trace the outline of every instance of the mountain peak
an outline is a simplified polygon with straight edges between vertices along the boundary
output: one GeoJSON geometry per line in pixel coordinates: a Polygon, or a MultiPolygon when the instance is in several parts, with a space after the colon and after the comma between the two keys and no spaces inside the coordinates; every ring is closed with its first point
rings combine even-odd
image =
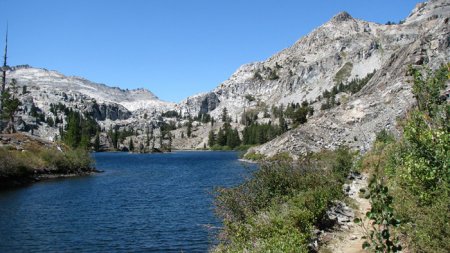
{"type": "Polygon", "coordinates": [[[331,20],[332,21],[339,22],[348,21],[346,20],[351,20],[353,19],[351,15],[347,12],[343,11],[344,12],[341,12],[334,16],[331,20]]]}

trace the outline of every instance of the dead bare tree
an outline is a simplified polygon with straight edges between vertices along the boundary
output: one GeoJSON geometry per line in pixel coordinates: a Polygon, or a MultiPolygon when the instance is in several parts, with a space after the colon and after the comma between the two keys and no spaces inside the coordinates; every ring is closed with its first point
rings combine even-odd
{"type": "MultiPolygon", "coordinates": [[[[0,115],[3,115],[3,107],[4,105],[3,100],[4,94],[6,90],[6,72],[8,69],[7,63],[7,59],[8,39],[8,26],[7,24],[5,43],[4,58],[2,69],[2,81],[0,95],[0,115]]],[[[3,122],[0,118],[0,132],[3,128],[3,122]]]]}

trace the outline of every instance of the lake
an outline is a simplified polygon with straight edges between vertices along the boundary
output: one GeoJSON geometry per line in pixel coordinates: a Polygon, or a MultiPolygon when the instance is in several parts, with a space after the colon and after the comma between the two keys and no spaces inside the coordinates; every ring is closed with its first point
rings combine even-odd
{"type": "Polygon", "coordinates": [[[251,170],[248,165],[237,161],[237,152],[175,152],[163,154],[93,153],[97,169],[106,171],[97,175],[40,182],[27,187],[0,192],[0,252],[206,252],[215,242],[214,237],[221,222],[214,216],[212,191],[214,187],[238,185],[251,170]]]}

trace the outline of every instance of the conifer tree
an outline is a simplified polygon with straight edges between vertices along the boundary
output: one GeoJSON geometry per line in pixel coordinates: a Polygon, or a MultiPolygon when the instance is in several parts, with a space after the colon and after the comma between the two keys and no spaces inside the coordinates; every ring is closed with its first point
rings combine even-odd
{"type": "Polygon", "coordinates": [[[228,112],[226,107],[224,107],[222,111],[222,122],[228,122],[229,117],[228,116],[228,112]]]}
{"type": "Polygon", "coordinates": [[[241,138],[240,140],[239,132],[237,128],[235,128],[233,132],[235,144],[235,148],[236,147],[241,145],[241,138]]]}
{"type": "Polygon", "coordinates": [[[240,142],[239,134],[237,130],[238,129],[231,130],[231,128],[228,132],[227,137],[227,146],[228,146],[233,149],[234,148],[240,145],[241,140],[240,142]]]}
{"type": "Polygon", "coordinates": [[[217,136],[217,144],[220,146],[225,146],[227,143],[227,137],[222,128],[219,128],[219,130],[217,136]]]}
{"type": "Polygon", "coordinates": [[[189,120],[187,124],[187,134],[188,138],[190,138],[192,133],[192,121],[189,117],[189,120]]]}
{"type": "Polygon", "coordinates": [[[212,147],[214,146],[216,142],[216,138],[215,134],[213,130],[210,130],[208,137],[208,144],[211,148],[212,147]]]}
{"type": "Polygon", "coordinates": [[[94,150],[98,152],[100,149],[100,135],[98,130],[95,137],[94,146],[94,150]]]}
{"type": "Polygon", "coordinates": [[[130,152],[134,151],[134,145],[133,140],[134,139],[130,138],[129,143],[129,151],[132,151],[130,152]]]}
{"type": "MultiPolygon", "coordinates": [[[[3,116],[4,112],[4,97],[6,90],[6,72],[8,68],[7,63],[8,35],[8,27],[7,25],[6,34],[4,56],[4,58],[2,70],[2,81],[0,93],[0,115],[3,116]]],[[[4,120],[0,119],[0,131],[3,130],[3,121],[4,120]]]]}
{"type": "Polygon", "coordinates": [[[151,152],[153,152],[155,150],[155,146],[156,138],[157,137],[153,136],[151,146],[151,152]]]}
{"type": "Polygon", "coordinates": [[[113,146],[116,150],[118,148],[118,144],[119,134],[117,127],[115,127],[114,130],[113,139],[112,137],[113,142],[113,146]]]}
{"type": "Polygon", "coordinates": [[[288,130],[287,128],[287,124],[284,118],[283,114],[282,112],[279,118],[279,125],[281,133],[283,133],[287,131],[288,130]]]}
{"type": "Polygon", "coordinates": [[[1,97],[1,101],[3,108],[1,118],[9,121],[5,131],[9,133],[15,133],[14,122],[15,115],[21,103],[19,99],[15,97],[16,92],[16,80],[14,79],[13,78],[10,85],[11,87],[7,89],[2,93],[1,97]]]}
{"type": "Polygon", "coordinates": [[[82,128],[81,133],[80,143],[79,143],[78,147],[81,147],[83,149],[88,149],[90,145],[90,137],[89,133],[88,133],[86,128],[82,128]]]}
{"type": "Polygon", "coordinates": [[[146,147],[149,147],[150,145],[150,133],[149,126],[147,126],[146,129],[146,147]]]}
{"type": "Polygon", "coordinates": [[[51,116],[46,118],[48,119],[46,120],[47,124],[51,127],[53,127],[55,123],[52,117],[51,116]]]}
{"type": "Polygon", "coordinates": [[[168,149],[167,147],[168,152],[171,152],[172,148],[172,135],[170,131],[168,133],[168,149]]]}
{"type": "Polygon", "coordinates": [[[81,128],[79,124],[80,121],[79,114],[72,111],[69,114],[67,121],[66,130],[64,136],[64,141],[65,143],[73,148],[77,148],[81,140],[81,128]]]}

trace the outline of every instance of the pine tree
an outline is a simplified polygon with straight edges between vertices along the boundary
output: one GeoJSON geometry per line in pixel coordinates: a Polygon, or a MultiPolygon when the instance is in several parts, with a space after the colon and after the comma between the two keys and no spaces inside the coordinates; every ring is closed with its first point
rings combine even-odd
{"type": "Polygon", "coordinates": [[[152,153],[155,149],[156,136],[155,138],[155,136],[152,137],[151,151],[152,153]]]}
{"type": "Polygon", "coordinates": [[[100,149],[100,135],[98,131],[97,132],[95,137],[94,146],[94,150],[98,152],[100,149]]]}
{"type": "Polygon", "coordinates": [[[249,131],[250,132],[248,127],[245,127],[242,134],[243,134],[243,144],[246,145],[250,144],[250,135],[249,131]]]}
{"type": "Polygon", "coordinates": [[[241,141],[240,142],[239,134],[237,130],[238,129],[233,129],[235,130],[229,130],[227,136],[227,146],[233,149],[234,148],[240,145],[241,141]]]}
{"type": "Polygon", "coordinates": [[[21,103],[19,99],[15,97],[16,88],[16,80],[12,79],[11,83],[11,87],[7,89],[3,92],[1,96],[2,109],[2,119],[7,119],[9,122],[7,126],[5,131],[9,132],[10,133],[15,133],[14,122],[15,115],[21,103]]]}
{"type": "Polygon", "coordinates": [[[226,134],[226,146],[231,147],[229,148],[233,148],[235,147],[233,131],[227,131],[226,134]]]}
{"type": "Polygon", "coordinates": [[[211,148],[212,147],[216,144],[216,138],[215,134],[213,130],[210,130],[208,137],[208,144],[211,148]]]}
{"type": "Polygon", "coordinates": [[[68,117],[67,121],[66,130],[64,136],[64,141],[65,143],[73,148],[77,148],[80,143],[81,139],[81,128],[79,122],[80,122],[80,118],[79,114],[72,111],[71,112],[68,117]]]}
{"type": "Polygon", "coordinates": [[[113,139],[112,137],[113,143],[113,145],[114,149],[118,149],[118,145],[119,133],[117,127],[115,127],[114,130],[113,139]]]}
{"type": "Polygon", "coordinates": [[[235,128],[233,132],[234,134],[235,147],[240,146],[241,144],[241,140],[239,134],[239,132],[237,128],[235,128]]]}
{"type": "MultiPolygon", "coordinates": [[[[4,110],[5,104],[4,106],[5,101],[4,100],[4,96],[6,92],[6,72],[8,68],[7,63],[8,35],[8,27],[7,25],[6,34],[4,56],[4,58],[2,70],[2,81],[0,93],[0,116],[3,116],[4,114],[4,110]]],[[[0,121],[0,131],[3,130],[3,122],[1,118],[0,121]]]]}
{"type": "Polygon", "coordinates": [[[257,144],[262,144],[266,142],[265,134],[262,128],[261,127],[257,129],[257,144]]]}
{"type": "Polygon", "coordinates": [[[305,106],[301,105],[303,106],[301,107],[296,110],[295,111],[292,118],[294,123],[297,124],[303,124],[307,122],[308,109],[307,105],[305,106]]]}
{"type": "Polygon", "coordinates": [[[229,117],[228,116],[228,112],[226,107],[224,107],[222,111],[222,122],[228,122],[229,117]]]}
{"type": "Polygon", "coordinates": [[[150,131],[148,125],[146,128],[146,147],[149,147],[150,145],[150,131]]]}
{"type": "Polygon", "coordinates": [[[190,118],[187,124],[187,134],[188,138],[190,138],[192,133],[192,122],[190,118]]]}
{"type": "Polygon", "coordinates": [[[172,136],[171,132],[168,132],[168,149],[167,147],[169,153],[170,151],[171,153],[172,147],[172,136]]]}
{"type": "Polygon", "coordinates": [[[224,130],[223,132],[222,128],[219,128],[218,134],[217,135],[217,139],[216,143],[220,146],[222,146],[226,145],[226,136],[224,134],[224,130]]]}
{"type": "Polygon", "coordinates": [[[287,124],[284,118],[284,117],[282,113],[279,118],[279,125],[281,133],[283,133],[287,131],[288,130],[287,128],[287,124]]]}
{"type": "Polygon", "coordinates": [[[134,139],[130,138],[129,143],[129,151],[132,151],[130,152],[134,151],[134,145],[133,140],[134,139]]]}

